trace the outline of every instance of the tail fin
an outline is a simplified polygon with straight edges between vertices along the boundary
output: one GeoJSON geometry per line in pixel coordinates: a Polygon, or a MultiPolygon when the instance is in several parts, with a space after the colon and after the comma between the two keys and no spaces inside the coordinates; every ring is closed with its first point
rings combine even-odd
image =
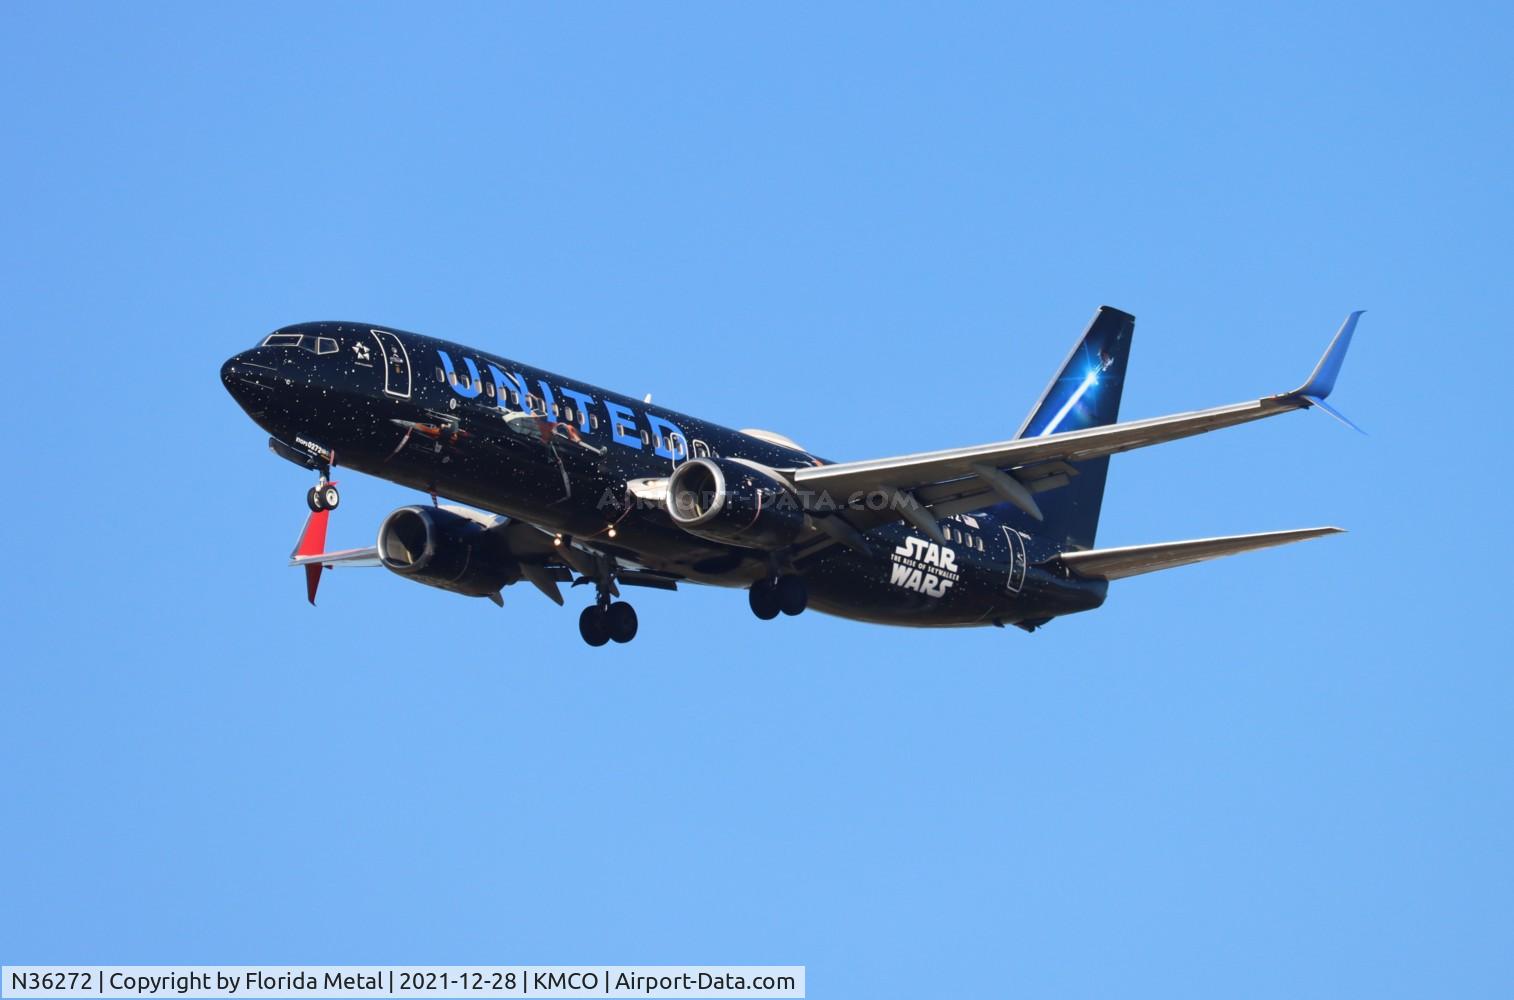
{"type": "MultiPolygon", "coordinates": [[[[1135,323],[1132,315],[1104,305],[1099,310],[1022,425],[1016,437],[1025,438],[1116,423],[1135,323]]],[[[1072,482],[1037,499],[1046,521],[1036,529],[1052,538],[1060,549],[1080,549],[1093,547],[1110,459],[1106,456],[1071,464],[1072,482]]]]}

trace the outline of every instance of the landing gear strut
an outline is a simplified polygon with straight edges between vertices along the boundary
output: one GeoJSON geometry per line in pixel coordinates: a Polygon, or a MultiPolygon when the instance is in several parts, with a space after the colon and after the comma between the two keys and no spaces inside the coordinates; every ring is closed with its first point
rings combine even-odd
{"type": "Polygon", "coordinates": [[[786,574],[774,578],[757,581],[749,588],[749,604],[754,614],[761,620],[771,620],[781,613],[792,616],[798,615],[806,609],[808,598],[806,580],[797,574],[786,574]]]}
{"type": "Polygon", "coordinates": [[[635,610],[628,602],[613,600],[608,586],[600,584],[595,604],[582,609],[579,621],[580,634],[586,643],[593,647],[603,646],[608,642],[629,643],[637,634],[638,622],[635,610]]]}

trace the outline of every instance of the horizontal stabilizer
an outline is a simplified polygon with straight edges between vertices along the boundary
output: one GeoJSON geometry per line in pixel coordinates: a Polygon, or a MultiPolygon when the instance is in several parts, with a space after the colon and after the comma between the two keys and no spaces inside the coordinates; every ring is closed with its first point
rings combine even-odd
{"type": "Polygon", "coordinates": [[[1112,580],[1163,570],[1244,552],[1266,548],[1343,532],[1338,527],[1317,527],[1103,549],[1065,552],[1058,557],[1059,561],[1075,574],[1082,577],[1112,580]]]}

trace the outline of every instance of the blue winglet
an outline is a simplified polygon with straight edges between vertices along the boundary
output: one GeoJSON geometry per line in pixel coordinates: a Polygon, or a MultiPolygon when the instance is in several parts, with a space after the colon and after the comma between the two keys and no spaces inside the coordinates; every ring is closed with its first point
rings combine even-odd
{"type": "MultiPolygon", "coordinates": [[[[1329,395],[1334,385],[1358,321],[1364,310],[1351,312],[1345,320],[1306,383],[1291,394],[1305,397],[1317,404],[1329,395]]],[[[1330,409],[1331,414],[1340,416],[1330,409]]]]}
{"type": "Polygon", "coordinates": [[[1328,404],[1321,398],[1304,394],[1303,398],[1332,416],[1347,426],[1365,436],[1367,432],[1353,422],[1342,413],[1328,404]]]}

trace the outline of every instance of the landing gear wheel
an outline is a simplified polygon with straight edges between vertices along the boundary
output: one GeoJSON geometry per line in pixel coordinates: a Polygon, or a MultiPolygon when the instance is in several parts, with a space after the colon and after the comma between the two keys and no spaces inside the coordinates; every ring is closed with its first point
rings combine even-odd
{"type": "Polygon", "coordinates": [[[592,605],[583,609],[580,616],[579,623],[580,634],[586,643],[592,647],[604,646],[610,639],[606,612],[597,605],[592,605]]]}
{"type": "Polygon", "coordinates": [[[334,510],[340,505],[340,495],[338,490],[334,484],[329,483],[319,487],[320,500],[325,510],[334,510]]]}
{"type": "Polygon", "coordinates": [[[629,603],[619,601],[610,605],[604,613],[609,638],[618,643],[626,643],[632,640],[637,633],[638,625],[637,615],[629,603]]]}
{"type": "Polygon", "coordinates": [[[807,608],[807,583],[803,577],[796,575],[786,575],[779,578],[774,586],[776,603],[783,613],[790,616],[797,616],[807,608]]]}
{"type": "Polygon", "coordinates": [[[780,607],[777,592],[771,581],[761,580],[751,585],[749,592],[749,604],[756,617],[764,621],[773,619],[780,613],[780,607]]]}
{"type": "Polygon", "coordinates": [[[312,512],[321,512],[324,508],[321,487],[317,486],[311,488],[307,493],[307,505],[312,512]]]}

